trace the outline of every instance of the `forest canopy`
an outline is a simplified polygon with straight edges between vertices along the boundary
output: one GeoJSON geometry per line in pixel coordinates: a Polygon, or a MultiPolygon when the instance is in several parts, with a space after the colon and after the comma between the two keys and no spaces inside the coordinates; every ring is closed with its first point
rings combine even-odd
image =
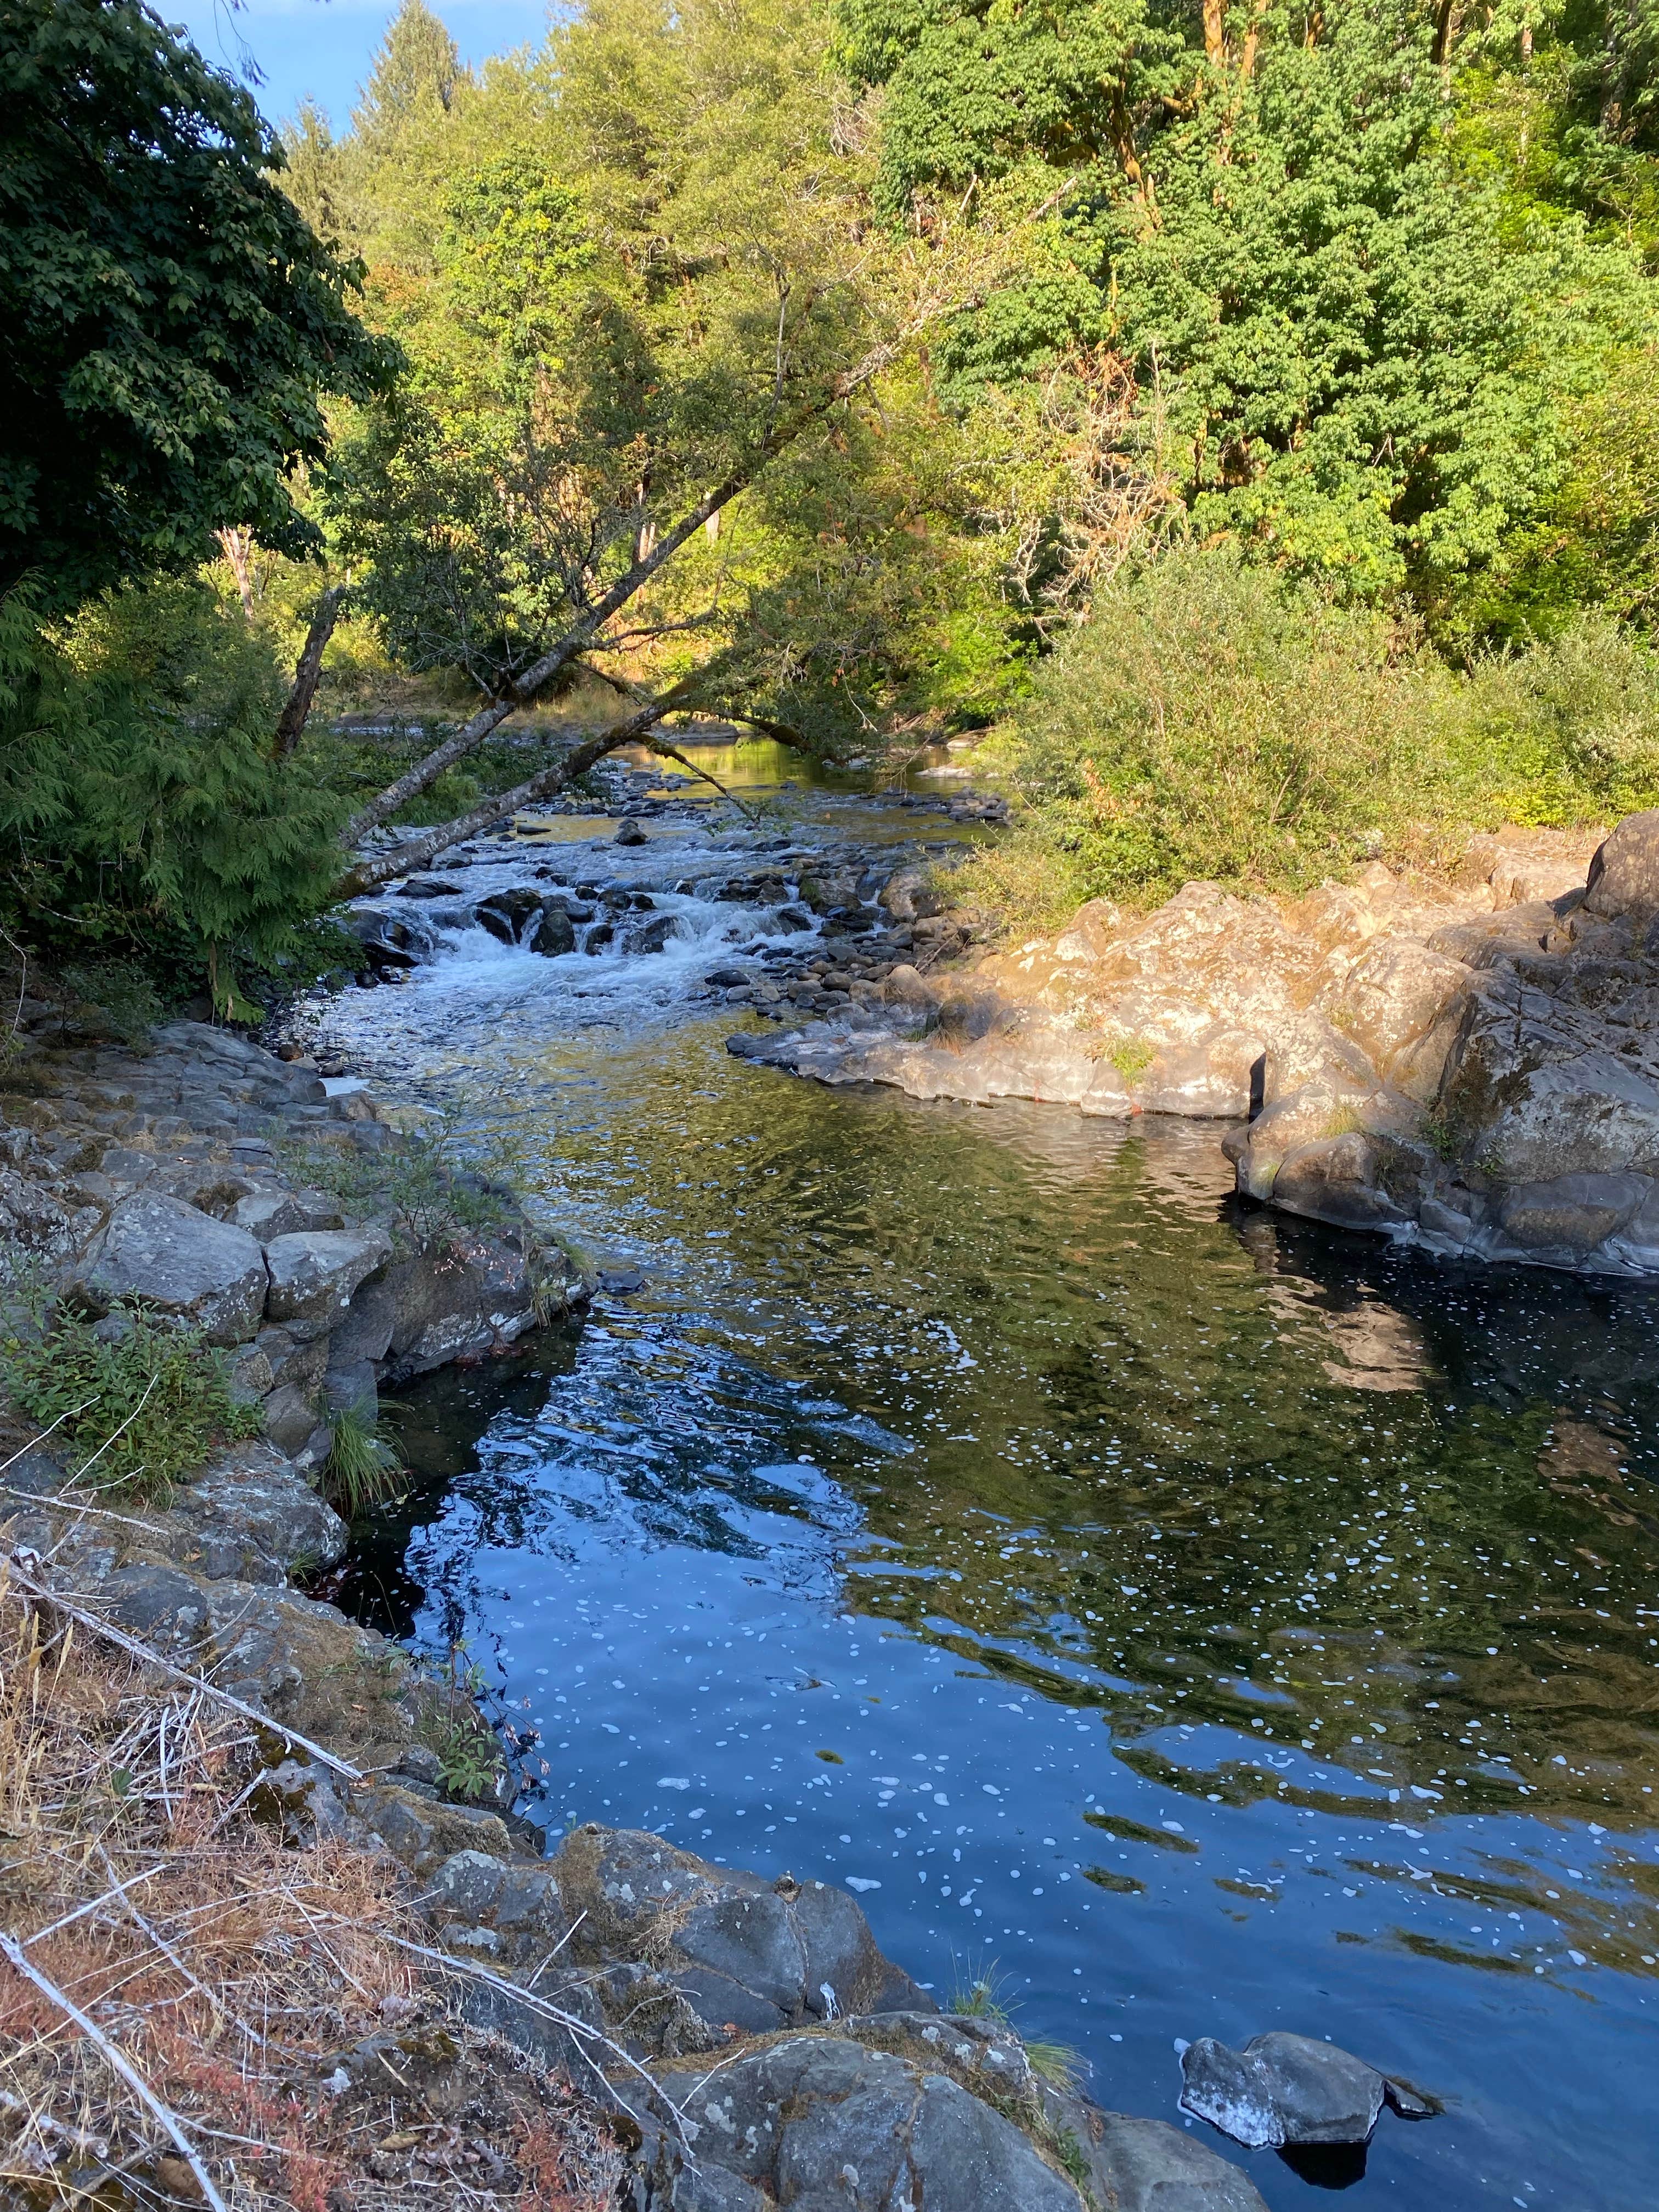
{"type": "Polygon", "coordinates": [[[0,3],[8,417],[0,434],[0,559],[9,586],[0,809],[29,893],[11,921],[175,946],[209,969],[276,958],[285,927],[392,865],[343,853],[386,821],[430,821],[432,848],[568,783],[625,737],[658,742],[676,714],[709,712],[842,760],[988,729],[1057,887],[1134,893],[1199,865],[1244,884],[1287,885],[1407,821],[1588,820],[1651,793],[1659,345],[1659,0],[586,0],[531,48],[469,69],[426,0],[404,0],[340,135],[311,106],[273,134],[246,94],[134,0],[0,3]],[[328,652],[446,702],[435,744],[387,763],[311,731],[286,672],[310,624],[311,681],[328,652]],[[125,813],[94,740],[72,773],[48,733],[78,724],[141,760],[125,813]],[[526,706],[554,711],[553,733],[506,759],[496,735],[526,706]],[[1255,819],[1286,744],[1305,805],[1255,819]],[[1183,798],[1226,784],[1238,806],[1202,836],[1183,798]],[[258,831],[213,857],[215,793],[258,831]],[[556,726],[576,686],[587,722],[556,726]],[[1354,763],[1387,764],[1357,795],[1354,763]]]}

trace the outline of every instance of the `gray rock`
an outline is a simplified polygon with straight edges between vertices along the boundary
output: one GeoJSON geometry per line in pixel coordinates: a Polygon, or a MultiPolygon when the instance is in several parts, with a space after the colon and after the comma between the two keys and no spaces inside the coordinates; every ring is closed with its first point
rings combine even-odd
{"type": "Polygon", "coordinates": [[[350,1411],[371,1425],[380,1418],[376,1374],[374,1362],[365,1360],[330,1366],[325,1377],[324,1394],[328,1407],[336,1416],[350,1411]]]}
{"type": "Polygon", "coordinates": [[[319,1424],[319,1415],[312,1391],[299,1382],[283,1382],[264,1402],[264,1425],[266,1436],[278,1449],[292,1456],[304,1449],[319,1424]]]}
{"type": "Polygon", "coordinates": [[[674,918],[669,915],[659,915],[652,921],[629,931],[625,939],[624,949],[631,954],[641,955],[661,952],[676,933],[674,918]]]}
{"type": "Polygon", "coordinates": [[[550,904],[543,912],[539,921],[529,942],[532,951],[546,957],[558,957],[574,952],[575,949],[575,933],[572,918],[560,905],[550,904]]]}
{"type": "Polygon", "coordinates": [[[1115,2113],[1093,2113],[1078,2099],[1045,2100],[1083,2156],[1096,2203],[1116,2212],[1267,2212],[1264,2201],[1249,2176],[1182,2130],[1158,2121],[1115,2113]]]}
{"type": "Polygon", "coordinates": [[[118,1301],[134,1301],[199,1326],[213,1343],[233,1344],[254,1335],[264,1303],[268,1278],[260,1247],[246,1231],[156,1192],[141,1191],[116,1206],[106,1226],[76,1269],[74,1286],[86,1303],[102,1312],[118,1301]]]}
{"type": "Polygon", "coordinates": [[[338,1209],[313,1193],[302,1190],[258,1190],[236,1200],[228,1218],[263,1243],[283,1235],[303,1231],[341,1228],[343,1218],[338,1209]]]}
{"type": "MultiPolygon", "coordinates": [[[[933,2206],[957,2212],[1081,2212],[1082,2200],[1075,2185],[1045,2163],[1021,2129],[946,2076],[838,2038],[798,2037],[709,2072],[658,2068],[654,2076],[684,2112],[684,2127],[705,2193],[712,2173],[722,2170],[763,2192],[762,2201],[799,2208],[799,2212],[900,2212],[902,2206],[933,2206]]],[[[745,2203],[740,2196],[678,2197],[674,2193],[689,2165],[670,2134],[652,2125],[638,2155],[650,2180],[652,2204],[745,2203]]]]}
{"type": "MultiPolygon", "coordinates": [[[[283,1571],[301,1562],[319,1567],[331,1565],[344,1553],[349,1534],[339,1516],[298,1475],[286,1457],[266,1443],[251,1443],[233,1447],[210,1468],[173,1492],[172,1505],[207,1540],[211,1540],[241,1554],[270,1560],[283,1571]]],[[[265,1577],[251,1573],[248,1579],[264,1580],[265,1577]]]]}
{"type": "Polygon", "coordinates": [[[317,1337],[332,1327],[346,1310],[360,1285],[389,1263],[393,1254],[390,1237],[377,1224],[348,1231],[299,1232],[275,1237],[265,1248],[264,1259],[270,1275],[266,1312],[297,1338],[317,1337]]]}
{"type": "Polygon", "coordinates": [[[1182,2053],[1182,2107],[1250,2148],[1363,2144],[1370,2141],[1384,2102],[1385,2079],[1376,2069],[1331,2044],[1276,2031],[1256,2037],[1240,2052],[1212,2038],[1199,2039],[1182,2053]]]}
{"type": "Polygon", "coordinates": [[[646,832],[634,821],[624,821],[618,829],[613,842],[617,845],[624,848],[642,846],[648,842],[646,832]]]}
{"type": "Polygon", "coordinates": [[[68,1209],[41,1186],[9,1167],[0,1165],[0,1244],[51,1261],[64,1258],[99,1222],[96,1212],[68,1209]]]}
{"type": "Polygon", "coordinates": [[[706,2027],[757,2033],[879,2009],[904,2009],[925,2015],[937,2009],[926,1993],[879,1952],[862,1911],[848,1893],[815,1881],[798,1882],[787,1875],[769,1885],[756,1875],[714,1866],[642,1832],[592,1829],[576,1831],[557,1863],[562,1887],[572,1913],[587,1909],[592,1924],[616,1930],[605,1944],[605,1957],[635,1956],[649,1942],[668,1981],[706,2027]]]}

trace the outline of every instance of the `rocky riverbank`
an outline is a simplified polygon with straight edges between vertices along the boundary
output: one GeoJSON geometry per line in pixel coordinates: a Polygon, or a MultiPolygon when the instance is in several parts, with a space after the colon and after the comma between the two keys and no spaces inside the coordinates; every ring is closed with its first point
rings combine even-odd
{"type": "MultiPolygon", "coordinates": [[[[226,1707],[246,1724],[230,1753],[242,1806],[334,1895],[351,1860],[392,1868],[426,1929],[421,2018],[312,2055],[305,2079],[284,2091],[295,2115],[401,2080],[404,2114],[369,2161],[388,2203],[430,2117],[478,2109],[492,2050],[521,2052],[568,2080],[621,2143],[634,2212],[767,2212],[778,2204],[937,2202],[964,2212],[1032,2207],[1261,2212],[1261,2198],[1241,2172],[1171,2125],[1106,2112],[1036,2069],[1021,2039],[995,2018],[949,2014],[880,1952],[855,1899],[803,1875],[769,1881],[703,1861],[651,1835],[587,1826],[548,1858],[541,1833],[515,1814],[514,1745],[487,1732],[464,1680],[427,1666],[306,1590],[344,1552],[346,1527],[317,1490],[344,1408],[363,1417],[382,1382],[501,1349],[586,1290],[575,1267],[485,1183],[430,1158],[415,1113],[218,1030],[176,1023],[146,1053],[28,1035],[0,1081],[4,1232],[14,1285],[27,1280],[118,1346],[140,1309],[175,1322],[225,1358],[237,1394],[264,1428],[152,1495],[116,1496],[52,1433],[9,1418],[0,1597],[26,1613],[29,1649],[64,1648],[71,1631],[136,1659],[150,1698],[184,1692],[191,1712],[226,1707]],[[433,2045],[433,2005],[467,2041],[433,2045]]],[[[24,2130],[40,2186],[81,2185],[101,2154],[40,2107],[24,2130]]],[[[163,1728],[156,1788],[169,1820],[161,1849],[188,1863],[171,1806],[163,1728]]],[[[126,2163],[173,2189],[165,2143],[126,2163]]],[[[88,1998],[94,2029],[119,2037],[120,2002],[88,1998]]],[[[179,1966],[157,1906],[155,1958],[179,1966]]],[[[459,2136],[454,2158],[500,2159],[459,2136]]]]}
{"type": "Polygon", "coordinates": [[[1630,1275],[1659,1270],[1659,813],[1629,817],[1600,845],[1562,833],[1512,831],[1476,839],[1450,879],[1392,872],[1378,862],[1298,902],[1239,899],[1213,884],[1193,884],[1145,917],[1092,902],[1059,934],[931,976],[900,966],[872,1005],[775,1038],[747,1031],[731,1040],[733,1052],[823,1081],[891,1083],[918,1097],[1041,1099],[1109,1118],[1168,1113],[1237,1123],[1223,1139],[1243,1194],[1341,1227],[1376,1231],[1445,1255],[1630,1275]]]}

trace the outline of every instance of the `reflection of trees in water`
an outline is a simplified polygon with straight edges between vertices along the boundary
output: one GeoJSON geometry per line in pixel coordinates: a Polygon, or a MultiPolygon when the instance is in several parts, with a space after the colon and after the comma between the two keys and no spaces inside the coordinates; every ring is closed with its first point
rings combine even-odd
{"type": "MultiPolygon", "coordinates": [[[[996,1365],[951,1423],[978,1436],[977,1449],[933,1446],[925,1496],[889,1481],[872,1519],[902,1564],[954,1570],[951,1583],[860,1582],[883,1611],[1058,1694],[1107,1709],[1121,1747],[1174,1723],[1220,1723],[1273,1746],[1301,1745],[1378,1787],[1436,1791],[1447,1807],[1518,1806],[1650,1820],[1656,1771],[1648,1619],[1638,1610],[1653,1592],[1659,1512],[1631,1442],[1659,1371],[1648,1293],[1510,1273],[1481,1279],[1212,1200],[1202,1219],[1184,1146],[1174,1175],[1140,1176],[1157,1139],[1127,1146],[1068,1206],[1054,1296],[1029,1297],[1021,1349],[1046,1355],[996,1365]],[[1079,1683],[1078,1666],[1134,1683],[1133,1691],[1079,1683]],[[1148,1217],[1145,1190],[1156,1181],[1176,1202],[1148,1217]]],[[[1201,1778],[1224,1796],[1279,1784],[1247,1773],[1201,1778]]]]}

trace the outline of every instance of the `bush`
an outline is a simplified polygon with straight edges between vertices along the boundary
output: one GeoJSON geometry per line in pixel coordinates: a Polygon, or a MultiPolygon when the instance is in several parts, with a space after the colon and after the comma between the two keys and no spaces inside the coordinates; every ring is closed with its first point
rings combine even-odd
{"type": "Polygon", "coordinates": [[[10,1336],[0,1343],[0,1382],[15,1406],[76,1455],[76,1474],[90,1487],[118,1489],[144,1497],[163,1493],[173,1481],[199,1467],[217,1445],[261,1432],[261,1410],[232,1398],[227,1356],[207,1346],[199,1333],[167,1325],[137,1310],[122,1316],[129,1326],[118,1342],[104,1342],[85,1319],[61,1316],[48,1334],[10,1336]]]}
{"type": "Polygon", "coordinates": [[[1334,607],[1222,550],[1182,547],[1106,587],[1085,623],[1039,672],[1029,702],[985,755],[1009,774],[1026,808],[1012,840],[981,855],[969,882],[981,900],[1036,925],[1050,925],[1089,896],[1152,904],[1191,878],[1212,879],[1243,891],[1298,892],[1369,852],[1400,854],[1506,821],[1555,825],[1602,822],[1659,799],[1659,665],[1642,645],[1603,617],[1584,617],[1551,643],[1455,671],[1377,614],[1334,607]]]}

